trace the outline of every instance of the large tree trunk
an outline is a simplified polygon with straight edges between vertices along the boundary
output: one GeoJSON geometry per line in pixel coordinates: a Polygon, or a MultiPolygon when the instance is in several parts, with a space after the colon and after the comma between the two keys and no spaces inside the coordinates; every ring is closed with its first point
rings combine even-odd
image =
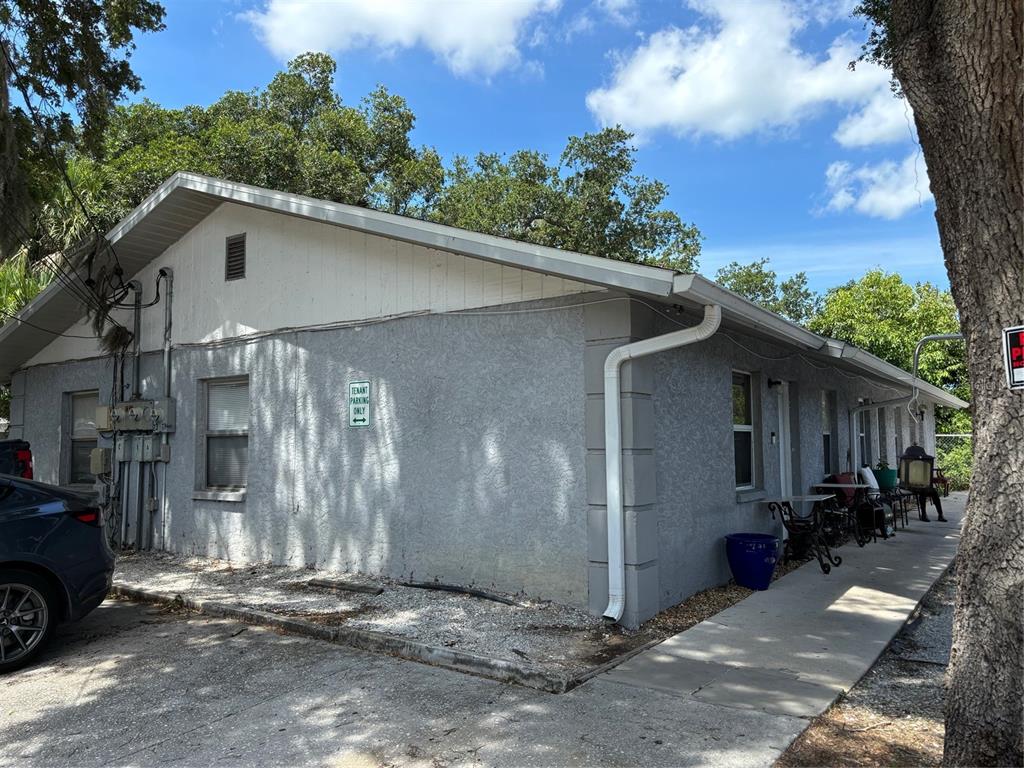
{"type": "Polygon", "coordinates": [[[1024,323],[1024,150],[1021,0],[892,0],[889,39],[893,46],[893,70],[913,108],[936,205],[936,217],[954,299],[962,317],[973,396],[974,458],[971,490],[958,558],[953,650],[949,669],[944,762],[948,765],[1021,765],[1024,761],[1024,675],[1024,392],[1008,390],[1001,355],[1001,328],[1024,323]]]}

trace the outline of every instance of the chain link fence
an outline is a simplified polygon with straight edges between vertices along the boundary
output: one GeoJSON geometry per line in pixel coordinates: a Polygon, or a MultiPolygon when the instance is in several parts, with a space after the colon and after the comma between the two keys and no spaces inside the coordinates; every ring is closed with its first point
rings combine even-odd
{"type": "Polygon", "coordinates": [[[948,479],[951,490],[967,490],[970,481],[972,458],[972,434],[964,433],[962,434],[936,434],[936,466],[942,469],[944,476],[948,479]]]}

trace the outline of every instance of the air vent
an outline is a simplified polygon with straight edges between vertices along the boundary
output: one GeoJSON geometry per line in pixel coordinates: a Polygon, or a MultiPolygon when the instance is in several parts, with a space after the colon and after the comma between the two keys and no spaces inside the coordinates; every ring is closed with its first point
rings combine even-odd
{"type": "Polygon", "coordinates": [[[231,280],[244,279],[246,271],[246,235],[244,233],[226,237],[225,280],[230,281],[231,280]]]}

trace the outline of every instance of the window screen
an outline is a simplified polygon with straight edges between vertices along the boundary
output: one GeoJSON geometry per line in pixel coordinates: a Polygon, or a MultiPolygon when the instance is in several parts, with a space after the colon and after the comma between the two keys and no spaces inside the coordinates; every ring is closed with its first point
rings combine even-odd
{"type": "Polygon", "coordinates": [[[207,382],[206,437],[206,486],[210,488],[227,489],[238,489],[246,487],[248,463],[249,392],[248,380],[228,380],[207,382]]]}
{"type": "Polygon", "coordinates": [[[98,406],[98,392],[80,392],[70,394],[70,448],[68,476],[68,484],[91,484],[95,482],[95,477],[90,470],[90,453],[97,445],[97,432],[95,422],[95,417],[98,406]]]}

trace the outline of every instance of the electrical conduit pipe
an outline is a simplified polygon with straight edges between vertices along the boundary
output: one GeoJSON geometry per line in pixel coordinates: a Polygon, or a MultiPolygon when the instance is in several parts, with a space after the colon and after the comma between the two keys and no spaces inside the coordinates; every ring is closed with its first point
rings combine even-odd
{"type": "Polygon", "coordinates": [[[604,363],[604,389],[608,555],[608,580],[609,602],[603,617],[618,622],[625,611],[625,568],[624,519],[622,489],[621,431],[621,365],[629,360],[696,343],[710,337],[718,330],[721,320],[721,305],[713,304],[704,306],[704,318],[699,325],[621,346],[611,351],[604,363]]]}

